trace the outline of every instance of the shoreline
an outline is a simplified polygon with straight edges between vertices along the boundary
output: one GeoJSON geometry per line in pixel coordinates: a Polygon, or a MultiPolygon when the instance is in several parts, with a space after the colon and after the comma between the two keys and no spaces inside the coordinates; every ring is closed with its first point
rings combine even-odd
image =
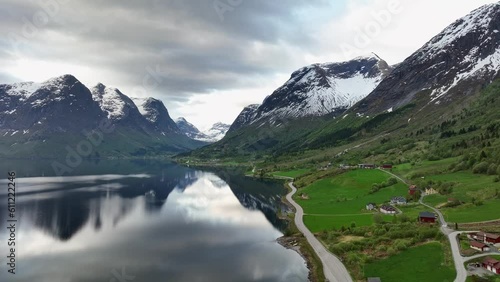
{"type": "Polygon", "coordinates": [[[314,270],[314,266],[311,258],[301,250],[304,249],[300,240],[304,238],[293,236],[288,236],[284,235],[284,236],[277,238],[276,242],[286,249],[292,250],[299,254],[304,260],[309,273],[308,274],[308,281],[312,282],[325,281],[319,279],[315,274],[314,270]]]}
{"type": "MultiPolygon", "coordinates": [[[[299,230],[295,224],[294,219],[296,211],[294,207],[286,198],[286,194],[282,196],[282,202],[289,207],[290,212],[279,216],[288,222],[288,227],[287,232],[291,233],[291,235],[284,235],[281,237],[276,239],[276,242],[288,249],[290,249],[298,253],[304,260],[309,271],[308,280],[311,282],[322,282],[326,281],[323,271],[323,264],[308,242],[305,237],[299,230]]],[[[291,190],[286,181],[284,185],[288,195],[291,190]]],[[[294,180],[291,178],[287,178],[287,180],[294,180]]],[[[278,180],[284,180],[282,177],[278,180]]]]}

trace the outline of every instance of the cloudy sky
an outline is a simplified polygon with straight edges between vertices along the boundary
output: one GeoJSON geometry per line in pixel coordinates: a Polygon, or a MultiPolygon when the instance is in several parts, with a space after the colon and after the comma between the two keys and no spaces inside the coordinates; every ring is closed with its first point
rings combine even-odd
{"type": "Polygon", "coordinates": [[[424,0],[420,1],[404,0],[193,0],[1,0],[0,19],[0,84],[21,81],[41,81],[67,73],[74,75],[89,87],[99,82],[118,88],[129,96],[140,97],[152,96],[163,100],[173,117],[184,116],[202,130],[219,120],[230,124],[245,105],[260,102],[288,79],[292,71],[311,63],[343,61],[374,52],[392,65],[403,60],[449,24],[481,5],[494,2],[490,0],[424,0]]]}

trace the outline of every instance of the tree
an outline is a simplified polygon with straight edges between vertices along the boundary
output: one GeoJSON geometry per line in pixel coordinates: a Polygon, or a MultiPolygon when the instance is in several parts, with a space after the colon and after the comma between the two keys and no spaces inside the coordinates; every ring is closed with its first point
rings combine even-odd
{"type": "Polygon", "coordinates": [[[487,158],[487,156],[485,152],[483,151],[485,150],[481,151],[479,158],[480,161],[486,158],[487,158]]]}
{"type": "Polygon", "coordinates": [[[381,214],[377,213],[378,214],[374,214],[373,219],[376,224],[381,224],[385,221],[384,220],[381,214]]]}

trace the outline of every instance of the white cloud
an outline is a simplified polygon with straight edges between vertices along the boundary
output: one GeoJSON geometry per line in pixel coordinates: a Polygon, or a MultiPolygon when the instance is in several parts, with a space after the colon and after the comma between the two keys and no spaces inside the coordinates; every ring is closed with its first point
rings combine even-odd
{"type": "Polygon", "coordinates": [[[215,90],[209,94],[201,95],[194,95],[185,103],[180,102],[170,103],[166,102],[172,117],[184,117],[190,122],[197,126],[202,131],[210,128],[215,123],[220,121],[229,124],[231,124],[244,107],[251,104],[260,104],[263,100],[288,79],[289,75],[278,75],[266,79],[262,79],[262,87],[256,87],[221,91],[215,90]]]}
{"type": "Polygon", "coordinates": [[[348,59],[341,46],[349,45],[361,48],[356,48],[349,52],[353,57],[374,52],[393,65],[402,61],[453,22],[482,5],[492,3],[492,0],[479,0],[475,1],[461,0],[443,0],[439,1],[425,0],[421,1],[401,0],[353,0],[348,2],[347,11],[340,17],[332,19],[320,28],[315,37],[321,39],[321,51],[316,54],[312,52],[307,58],[309,62],[340,61],[348,59]],[[400,11],[395,13],[389,8],[392,2],[400,11]],[[367,44],[357,45],[355,40],[366,39],[367,44]],[[373,28],[379,26],[380,29],[373,28]]]}
{"type": "MultiPolygon", "coordinates": [[[[246,104],[259,103],[285,81],[294,70],[312,63],[342,61],[356,56],[374,52],[392,64],[401,62],[452,22],[491,0],[424,0],[420,1],[402,0],[376,0],[310,1],[291,1],[286,5],[273,1],[248,1],[226,15],[222,23],[213,8],[211,1],[193,3],[189,1],[160,1],[152,0],[143,2],[110,0],[105,2],[98,1],[73,2],[71,6],[61,5],[60,10],[34,37],[24,41],[18,53],[9,51],[11,43],[7,37],[0,38],[0,61],[3,67],[0,71],[0,78],[10,82],[12,78],[39,81],[67,73],[73,74],[89,87],[98,82],[121,89],[127,95],[134,96],[134,87],[140,85],[148,66],[160,65],[173,74],[159,86],[146,94],[163,100],[173,117],[183,116],[201,129],[219,121],[231,123],[246,104]],[[368,43],[345,56],[342,46],[355,45],[355,39],[363,34],[368,35],[368,43]],[[401,12],[391,13],[387,7],[395,1],[400,2],[401,12]],[[382,11],[388,11],[392,17],[386,22],[379,16],[382,11]],[[381,29],[376,28],[377,18],[381,29]]],[[[0,21],[0,33],[7,34],[22,31],[23,17],[29,17],[41,9],[37,5],[13,0],[5,0],[5,16],[0,21]]]]}

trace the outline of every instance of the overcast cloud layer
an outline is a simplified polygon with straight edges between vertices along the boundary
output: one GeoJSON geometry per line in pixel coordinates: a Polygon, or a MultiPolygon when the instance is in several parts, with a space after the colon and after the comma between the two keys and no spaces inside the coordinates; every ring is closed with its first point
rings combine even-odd
{"type": "Polygon", "coordinates": [[[2,0],[0,15],[0,83],[31,80],[40,81],[67,73],[73,74],[89,87],[98,82],[119,88],[128,96],[152,96],[163,100],[173,117],[184,116],[198,126],[204,128],[218,121],[230,123],[244,106],[258,102],[287,80],[291,72],[307,64],[330,61],[342,61],[373,52],[393,64],[403,60],[449,24],[476,8],[493,1],[444,0],[440,1],[378,0],[311,0],[307,1],[291,0],[286,1],[272,0],[144,0],[140,1],[130,0],[2,0]]]}

